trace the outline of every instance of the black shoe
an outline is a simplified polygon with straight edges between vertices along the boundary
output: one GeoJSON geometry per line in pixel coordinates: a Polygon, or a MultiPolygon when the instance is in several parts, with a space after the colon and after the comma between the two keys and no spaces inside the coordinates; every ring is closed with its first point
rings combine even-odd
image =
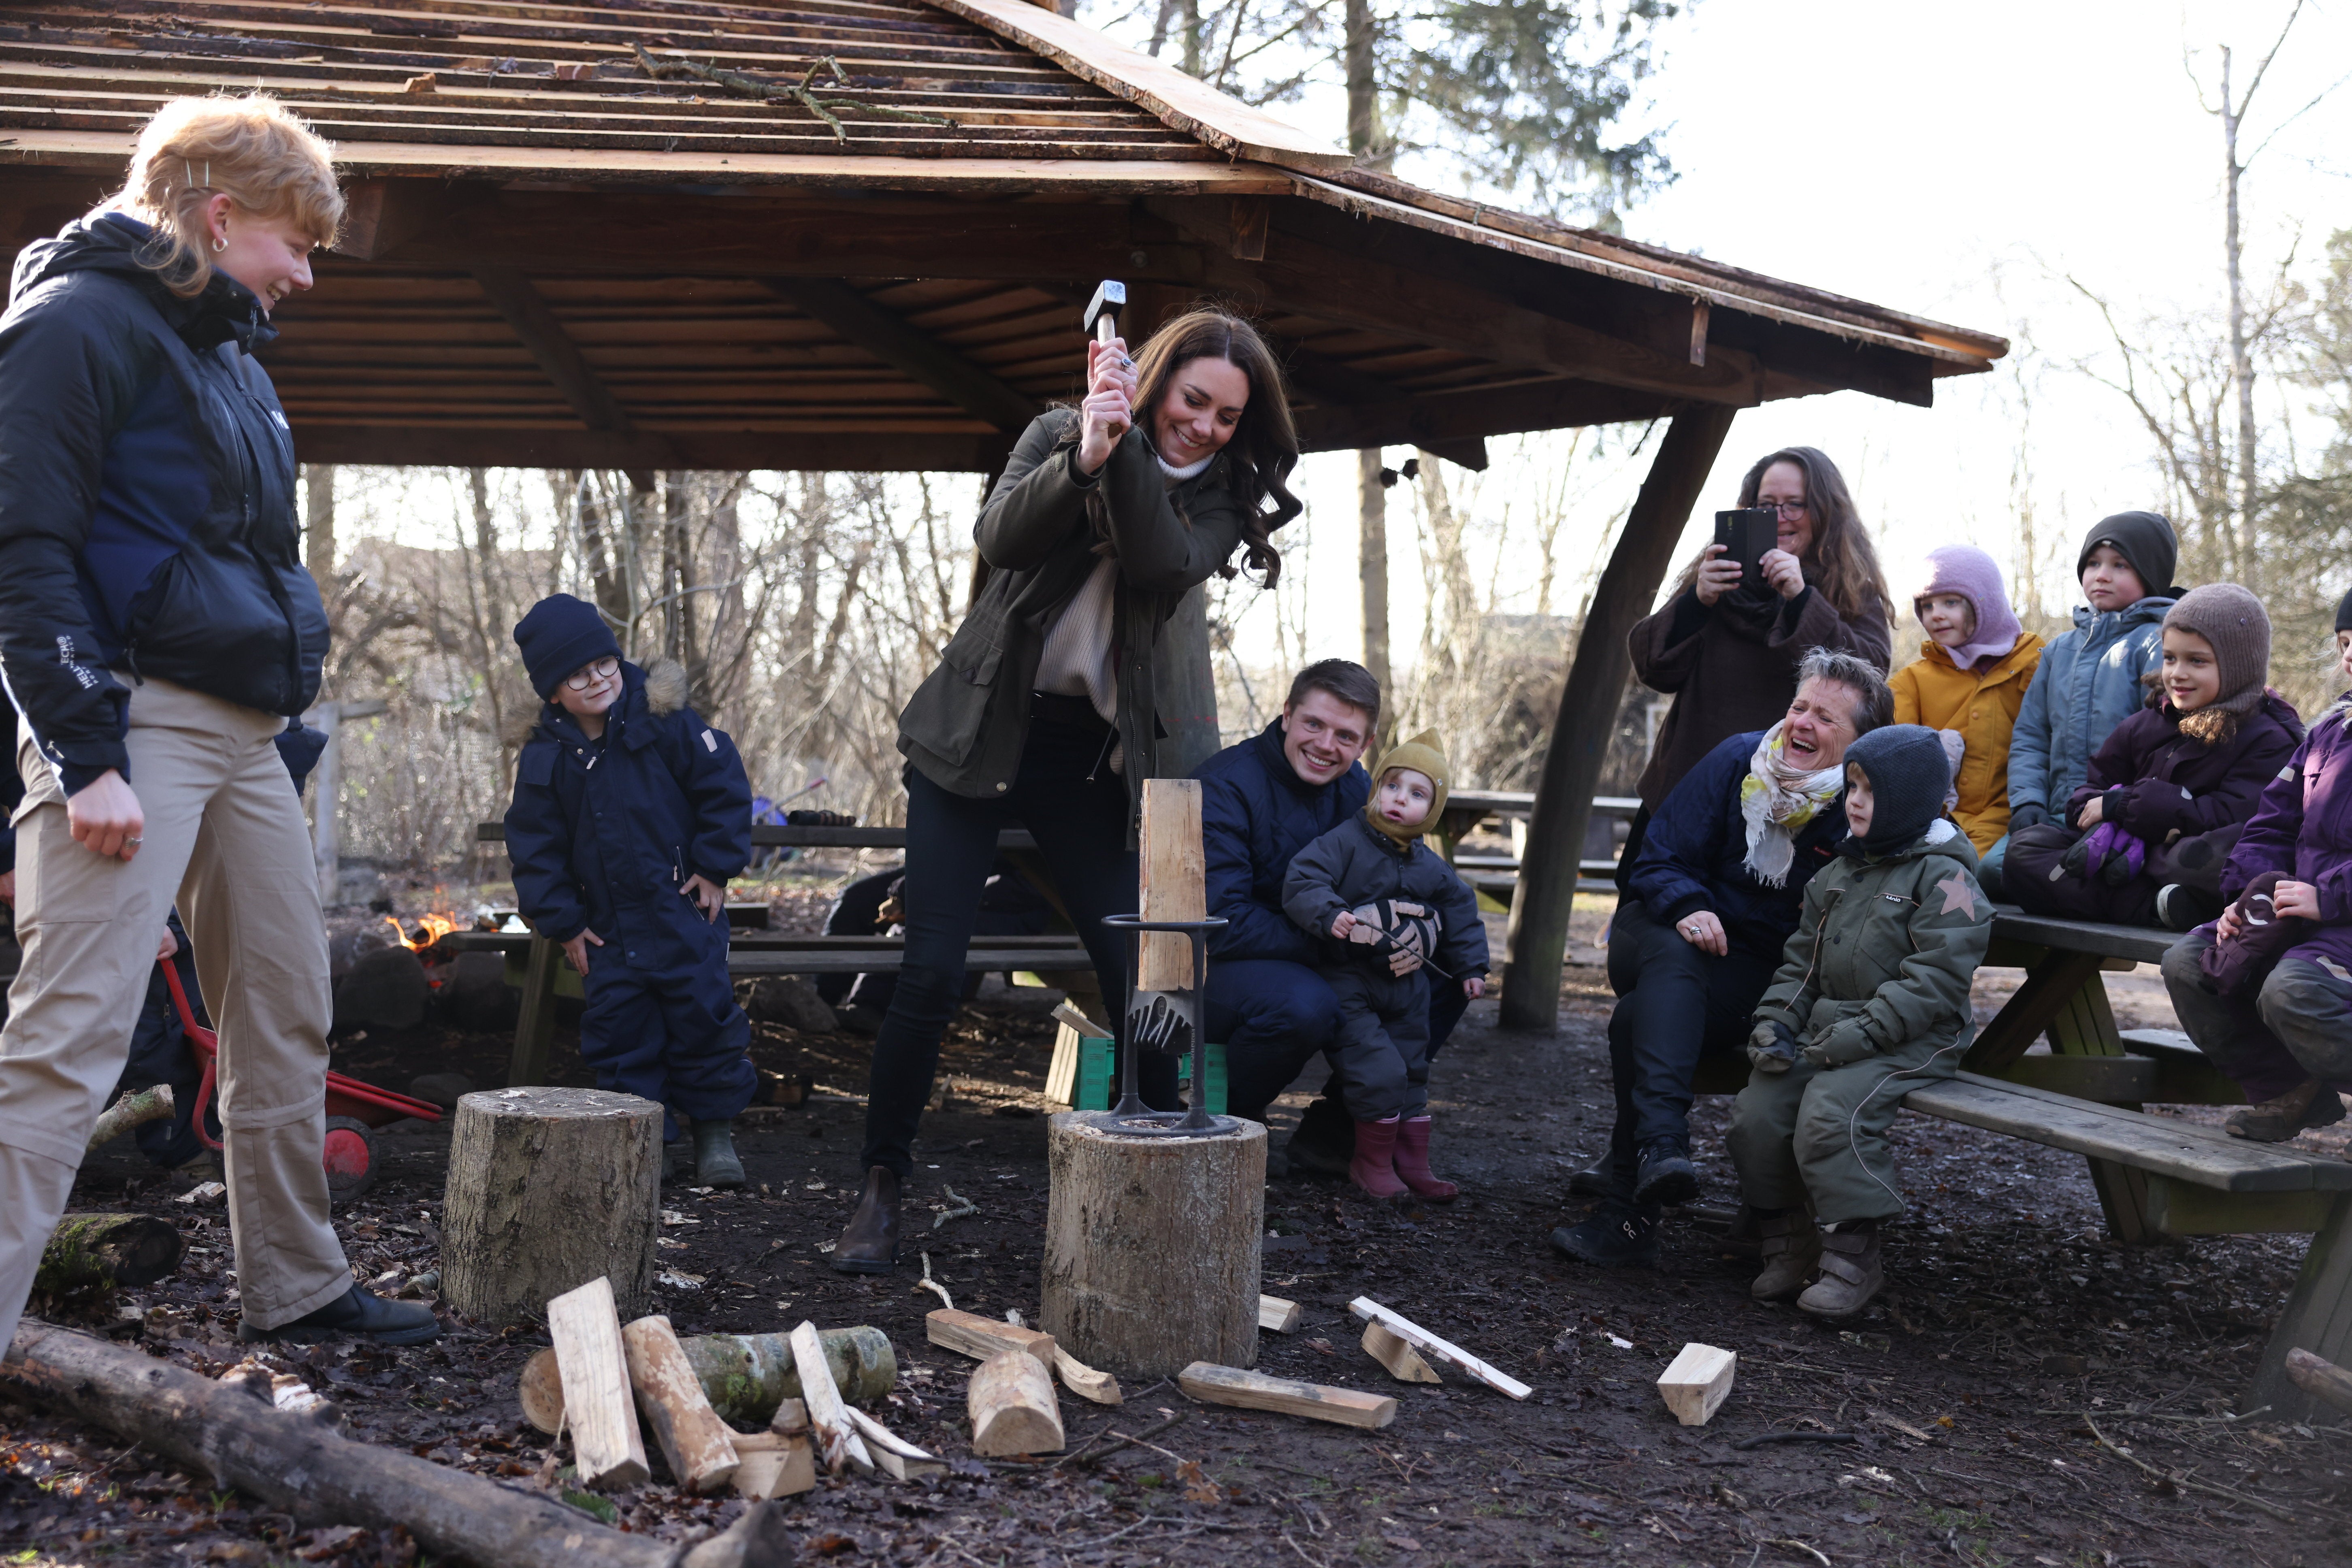
{"type": "Polygon", "coordinates": [[[1568,1256],[1599,1267],[1650,1267],[1657,1263],[1659,1215],[1654,1208],[1606,1200],[1588,1218],[1575,1226],[1555,1229],[1549,1237],[1552,1246],[1568,1256]]]}
{"type": "Polygon", "coordinates": [[[1346,1179],[1354,1154],[1355,1126],[1340,1101],[1320,1097],[1307,1108],[1284,1151],[1288,1172],[1293,1175],[1310,1174],[1346,1179]]]}
{"type": "Polygon", "coordinates": [[[2159,923],[2176,932],[2187,932],[2206,922],[2218,919],[2226,904],[2218,896],[2176,882],[2160,887],[2156,899],[2156,911],[2159,923]]]}
{"type": "Polygon", "coordinates": [[[1591,1167],[1574,1173],[1568,1181],[1568,1191],[1573,1195],[1596,1198],[1609,1196],[1614,1185],[1613,1176],[1606,1156],[1591,1167]]]}
{"type": "Polygon", "coordinates": [[[1698,1194],[1697,1174],[1685,1147],[1675,1140],[1662,1137],[1643,1145],[1640,1151],[1638,1172],[1633,1194],[1635,1204],[1645,1205],[1680,1205],[1693,1201],[1698,1194]]]}
{"type": "Polygon", "coordinates": [[[844,1273],[885,1274],[896,1268],[899,1239],[900,1180],[895,1172],[878,1164],[869,1169],[866,1183],[857,1205],[835,1247],[831,1261],[832,1268],[844,1273]]]}
{"type": "Polygon", "coordinates": [[[343,1297],[288,1324],[264,1330],[247,1320],[240,1323],[237,1338],[246,1342],[286,1342],[313,1344],[337,1339],[360,1338],[388,1345],[408,1345],[427,1342],[440,1337],[442,1329],[429,1306],[417,1302],[387,1300],[374,1296],[363,1287],[354,1283],[343,1297]]]}

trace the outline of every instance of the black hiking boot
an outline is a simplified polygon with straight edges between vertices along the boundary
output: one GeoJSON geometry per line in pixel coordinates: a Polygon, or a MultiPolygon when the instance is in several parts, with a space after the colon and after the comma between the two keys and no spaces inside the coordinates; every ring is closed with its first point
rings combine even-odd
{"type": "Polygon", "coordinates": [[[1598,1267],[1654,1267],[1659,1257],[1659,1215],[1656,1207],[1625,1204],[1622,1200],[1609,1199],[1599,1205],[1590,1217],[1574,1226],[1555,1229],[1549,1237],[1552,1246],[1565,1255],[1598,1267]]]}
{"type": "Polygon", "coordinates": [[[1686,1146],[1678,1140],[1660,1137],[1642,1145],[1633,1194],[1635,1204],[1648,1205],[1680,1205],[1691,1202],[1699,1194],[1696,1173],[1686,1146]]]}

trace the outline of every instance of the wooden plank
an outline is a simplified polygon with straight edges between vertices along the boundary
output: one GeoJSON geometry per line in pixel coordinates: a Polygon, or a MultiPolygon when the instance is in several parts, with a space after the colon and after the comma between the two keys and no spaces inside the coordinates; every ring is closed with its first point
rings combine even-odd
{"type": "Polygon", "coordinates": [[[1000,429],[1016,436],[1043,410],[1043,405],[920,330],[844,281],[817,278],[780,278],[769,279],[770,286],[794,306],[858,346],[1000,429]]]}
{"type": "Polygon", "coordinates": [[[2086,984],[2098,985],[2098,954],[2065,950],[2054,953],[2029,970],[2019,988],[1978,1035],[1962,1061],[1970,1071],[1990,1072],[2007,1066],[2026,1053],[2077,990],[2086,984]]]}
{"type": "Polygon", "coordinates": [[[1517,1401],[1531,1396],[1532,1388],[1397,1313],[1364,1296],[1349,1302],[1349,1311],[1363,1321],[1378,1322],[1428,1358],[1452,1367],[1517,1401]]]}
{"type": "Polygon", "coordinates": [[[547,1313],[579,1478],[583,1486],[625,1488],[643,1483],[651,1475],[641,1438],[614,1294],[608,1279],[601,1277],[548,1301],[547,1313]]]}
{"type": "Polygon", "coordinates": [[[816,1328],[805,1320],[790,1333],[790,1342],[803,1390],[802,1398],[814,1443],[829,1473],[840,1475],[845,1467],[860,1474],[870,1474],[875,1467],[864,1442],[845,1414],[845,1407],[824,1357],[816,1328]]]}
{"type": "Polygon", "coordinates": [[[2313,1234],[2324,1227],[2333,1209],[2336,1194],[2312,1190],[2290,1192],[2226,1192],[2156,1174],[2145,1177],[2146,1214],[2150,1229],[2172,1237],[2254,1234],[2313,1234]]]}
{"type": "MultiPolygon", "coordinates": [[[[1196,779],[1154,779],[1144,782],[1141,812],[1139,880],[1142,918],[1150,921],[1197,921],[1205,917],[1205,863],[1202,832],[1202,784],[1196,779]]],[[[1181,932],[1143,933],[1135,984],[1139,992],[1165,992],[1187,989],[1195,984],[1191,939],[1181,932]]]]}
{"type": "Polygon", "coordinates": [[[2028,1054],[1989,1076],[2003,1081],[2114,1105],[2136,1106],[2158,1098],[2158,1063],[2144,1056],[2091,1056],[2028,1054]]]}
{"type": "Polygon", "coordinates": [[[1303,1317],[1303,1308],[1297,1302],[1262,1293],[1259,1298],[1259,1325],[1262,1330],[1282,1332],[1294,1332],[1303,1317]]]}
{"type": "Polygon", "coordinates": [[[1183,1393],[1200,1402],[1236,1407],[1266,1410],[1361,1428],[1377,1429],[1388,1426],[1396,1419],[1397,1403],[1393,1397],[1332,1386],[1303,1383],[1206,1363],[1193,1363],[1179,1373],[1178,1384],[1183,1393]]]}
{"type": "Polygon", "coordinates": [[[2063,952],[2094,953],[2103,957],[2128,958],[2137,963],[2160,963],[2165,952],[2180,940],[2179,933],[2151,928],[2073,921],[2027,914],[2012,906],[1996,905],[1992,929],[1993,937],[2032,943],[2063,952]]]}
{"type": "Polygon", "coordinates": [[[929,1342],[983,1361],[1009,1348],[1027,1351],[1046,1371],[1052,1371],[1056,1345],[1053,1335],[962,1310],[941,1308],[926,1314],[926,1336],[929,1342]]]}
{"type": "Polygon", "coordinates": [[[651,1315],[625,1325],[620,1332],[637,1406],[655,1434],[676,1480],[689,1492],[713,1492],[731,1480],[740,1462],[727,1426],[715,1413],[666,1315],[651,1315]]]}
{"type": "Polygon", "coordinates": [[[1442,1380],[1417,1351],[1379,1321],[1366,1323],[1360,1342],[1361,1348],[1395,1378],[1409,1383],[1439,1384],[1442,1380]]]}
{"type": "Polygon", "coordinates": [[[1711,1418],[1733,1387],[1738,1358],[1736,1352],[1696,1342],[1685,1343],[1656,1383],[1662,1398],[1682,1426],[1703,1426],[1711,1418]]]}

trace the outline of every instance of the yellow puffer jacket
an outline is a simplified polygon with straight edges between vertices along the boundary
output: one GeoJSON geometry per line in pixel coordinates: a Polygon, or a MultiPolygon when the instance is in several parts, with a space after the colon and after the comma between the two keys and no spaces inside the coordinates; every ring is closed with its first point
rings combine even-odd
{"type": "Polygon", "coordinates": [[[1890,682],[1895,697],[1895,721],[1959,731],[1966,744],[1955,784],[1958,802],[1952,815],[1981,855],[2009,830],[2008,763],[2012,728],[2045,645],[2042,637],[2024,632],[2009,653],[1981,673],[1956,668],[1947,648],[1930,642],[1920,658],[1895,673],[1890,682]]]}

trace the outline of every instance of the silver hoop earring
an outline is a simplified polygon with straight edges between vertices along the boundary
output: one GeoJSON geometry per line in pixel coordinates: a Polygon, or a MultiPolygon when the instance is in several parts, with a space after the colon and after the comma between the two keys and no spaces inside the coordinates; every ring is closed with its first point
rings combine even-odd
{"type": "Polygon", "coordinates": [[[226,240],[225,237],[216,237],[213,243],[212,249],[216,254],[225,252],[226,246],[226,240]]]}

